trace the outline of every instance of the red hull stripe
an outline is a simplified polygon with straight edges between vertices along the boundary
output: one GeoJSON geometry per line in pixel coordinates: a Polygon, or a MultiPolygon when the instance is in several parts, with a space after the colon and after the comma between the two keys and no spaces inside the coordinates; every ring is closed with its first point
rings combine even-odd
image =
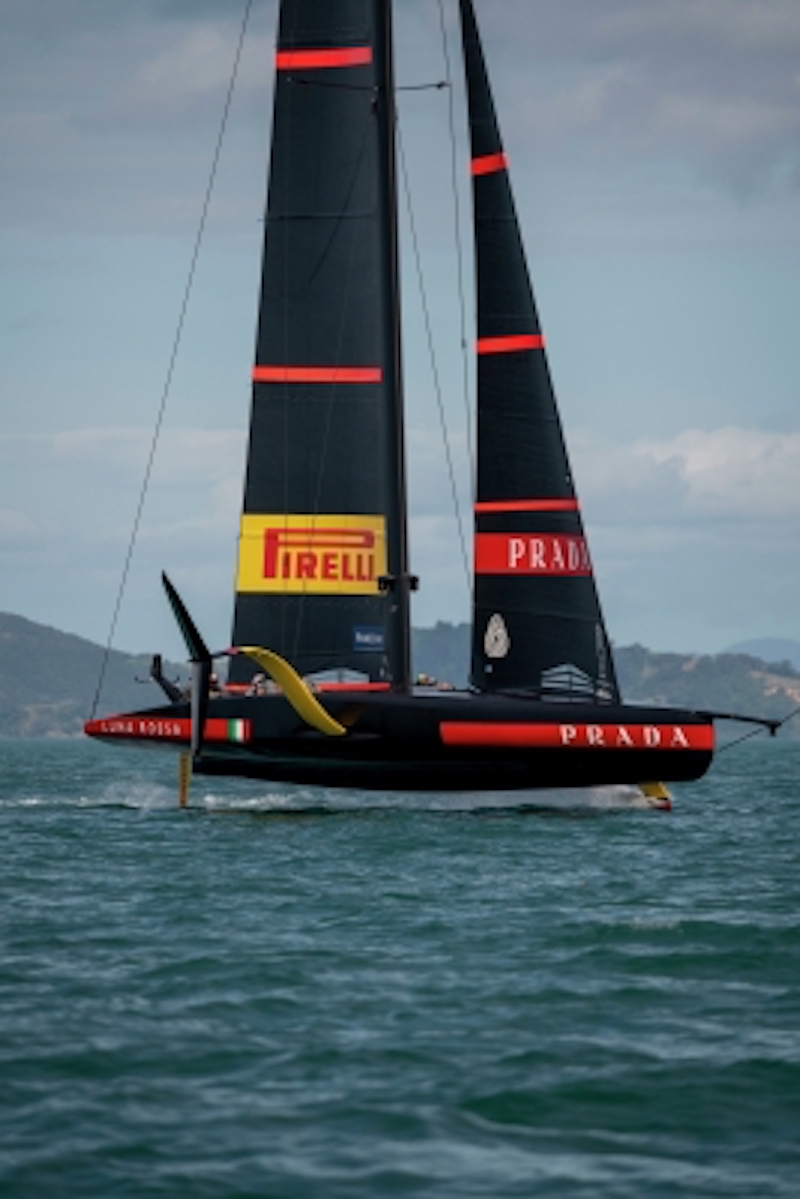
{"type": "Polygon", "coordinates": [[[668,724],[651,725],[633,724],[443,722],[439,726],[442,743],[449,746],[561,749],[616,749],[714,751],[714,728],[710,725],[690,725],[668,724]]]}
{"type": "Polygon", "coordinates": [[[527,512],[555,512],[578,511],[579,507],[578,500],[574,499],[551,499],[492,501],[482,501],[474,503],[475,514],[527,512]]]}
{"type": "Polygon", "coordinates": [[[520,335],[482,338],[477,341],[477,354],[482,355],[506,353],[524,351],[544,348],[545,343],[544,338],[541,334],[531,334],[527,335],[520,335]]]}
{"type": "Polygon", "coordinates": [[[492,154],[478,157],[473,159],[471,163],[471,172],[473,176],[482,176],[508,169],[508,162],[507,155],[503,152],[499,152],[492,154]]]}
{"type": "Polygon", "coordinates": [[[278,51],[276,55],[276,66],[278,70],[299,70],[339,68],[366,65],[372,62],[373,55],[371,46],[358,46],[338,49],[311,49],[278,51]]]}
{"type": "MultiPolygon", "coordinates": [[[[90,736],[189,744],[191,735],[191,720],[187,718],[126,716],[114,716],[92,721],[85,723],[84,732],[90,736]]],[[[204,738],[207,742],[246,743],[252,741],[252,721],[245,719],[208,718],[205,724],[204,738]]]]}
{"type": "Polygon", "coordinates": [[[306,383],[362,384],[380,383],[384,377],[381,367],[309,367],[287,366],[254,366],[252,373],[253,382],[306,383]]]}
{"type": "Polygon", "coordinates": [[[324,682],[315,684],[313,690],[318,693],[382,692],[391,691],[391,684],[383,682],[324,682]]]}
{"type": "Polygon", "coordinates": [[[584,537],[576,535],[494,533],[476,533],[474,541],[474,573],[479,575],[583,577],[591,575],[592,569],[587,546],[584,537]]]}

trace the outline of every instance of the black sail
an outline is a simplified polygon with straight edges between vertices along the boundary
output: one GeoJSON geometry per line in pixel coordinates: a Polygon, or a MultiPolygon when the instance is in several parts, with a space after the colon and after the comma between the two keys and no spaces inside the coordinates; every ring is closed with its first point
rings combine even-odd
{"type": "Polygon", "coordinates": [[[472,683],[481,690],[524,689],[548,695],[615,700],[618,690],[544,347],[544,341],[527,268],[510,182],[473,8],[470,0],[460,0],[471,142],[477,288],[477,338],[478,440],[473,627],[472,683]]]}
{"type": "MultiPolygon", "coordinates": [[[[379,579],[406,574],[397,267],[395,216],[387,197],[393,189],[393,94],[388,0],[282,0],[279,26],[272,142],[248,457],[240,538],[233,643],[264,645],[288,658],[302,673],[341,668],[407,681],[407,619],[393,593],[380,590],[379,579]]],[[[234,658],[233,681],[249,677],[254,667],[234,658]]]]}

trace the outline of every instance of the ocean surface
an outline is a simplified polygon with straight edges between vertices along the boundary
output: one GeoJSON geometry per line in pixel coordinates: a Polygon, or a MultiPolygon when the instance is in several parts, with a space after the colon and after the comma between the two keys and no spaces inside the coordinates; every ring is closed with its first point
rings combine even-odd
{"type": "Polygon", "coordinates": [[[0,1080],[0,1195],[7,1199],[151,1196],[346,1199],[386,1196],[753,1197],[800,1196],[800,742],[758,738],[722,754],[704,781],[675,787],[671,814],[636,809],[625,788],[581,794],[465,796],[370,795],[195,778],[191,810],[178,811],[173,758],[77,741],[0,741],[0,1080]]]}

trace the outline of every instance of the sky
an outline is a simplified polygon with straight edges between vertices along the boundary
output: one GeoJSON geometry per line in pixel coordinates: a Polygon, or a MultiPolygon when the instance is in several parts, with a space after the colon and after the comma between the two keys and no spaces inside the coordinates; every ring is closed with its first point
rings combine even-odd
{"type": "MultiPolygon", "coordinates": [[[[715,652],[746,637],[800,636],[800,3],[786,0],[475,0],[533,280],[609,631],[614,642],[682,652],[715,652]]],[[[167,371],[244,8],[244,0],[0,0],[0,608],[104,643],[108,634],[167,371]]],[[[159,584],[162,567],[172,575],[210,644],[227,644],[249,403],[271,102],[276,0],[255,0],[189,306],[114,641],[119,649],[184,656],[159,584]]],[[[456,52],[455,0],[442,0],[452,59],[452,89],[408,90],[399,94],[400,131],[462,520],[470,528],[468,442],[451,169],[455,152],[461,244],[470,245],[463,94],[456,52]]],[[[403,284],[412,567],[423,579],[412,617],[417,625],[468,619],[469,600],[404,203],[403,284]]],[[[395,7],[398,84],[408,88],[447,77],[438,0],[399,0],[395,7]]],[[[465,261],[467,338],[472,339],[471,263],[465,261]]]]}

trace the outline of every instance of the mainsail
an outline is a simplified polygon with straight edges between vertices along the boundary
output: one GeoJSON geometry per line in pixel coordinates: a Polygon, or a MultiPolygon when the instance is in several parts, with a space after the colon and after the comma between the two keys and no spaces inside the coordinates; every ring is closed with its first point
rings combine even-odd
{"type": "Polygon", "coordinates": [[[617,701],[618,690],[545,352],[543,337],[527,268],[502,142],[471,0],[460,0],[471,144],[477,288],[477,489],[475,509],[475,567],[473,620],[472,684],[480,690],[526,689],[548,695],[617,701]]]}
{"type": "MultiPolygon", "coordinates": [[[[233,644],[269,645],[303,673],[346,668],[404,684],[408,677],[408,605],[394,169],[394,119],[390,11],[388,0],[282,0],[278,42],[272,142],[248,457],[240,539],[233,644]]],[[[231,678],[239,681],[252,675],[254,666],[235,659],[231,678]]]]}

